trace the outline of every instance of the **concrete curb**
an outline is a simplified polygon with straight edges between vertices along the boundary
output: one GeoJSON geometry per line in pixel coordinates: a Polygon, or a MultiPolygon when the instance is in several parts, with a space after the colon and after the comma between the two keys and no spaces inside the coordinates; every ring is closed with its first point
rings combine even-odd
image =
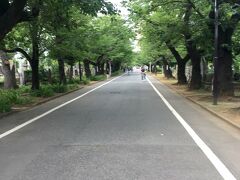
{"type": "Polygon", "coordinates": [[[197,105],[203,109],[207,111],[213,115],[217,117],[231,125],[236,128],[240,129],[240,125],[232,121],[228,118],[224,117],[220,115],[216,112],[204,106],[191,98],[186,96],[183,94],[179,92],[175,91],[176,90],[167,84],[163,83],[157,78],[151,75],[150,76],[159,81],[163,84],[165,85],[172,90],[183,97],[197,105]]]}

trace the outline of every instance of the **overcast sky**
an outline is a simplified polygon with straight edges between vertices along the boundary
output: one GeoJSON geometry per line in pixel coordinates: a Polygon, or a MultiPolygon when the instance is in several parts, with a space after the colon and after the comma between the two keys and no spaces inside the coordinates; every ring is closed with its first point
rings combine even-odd
{"type": "Polygon", "coordinates": [[[121,15],[125,17],[127,17],[129,13],[127,9],[126,8],[122,6],[121,2],[123,1],[121,0],[106,0],[112,3],[117,9],[121,11],[121,15]]]}
{"type": "MultiPolygon", "coordinates": [[[[125,7],[123,7],[121,3],[123,1],[121,0],[106,0],[112,3],[117,9],[121,11],[121,15],[125,18],[123,19],[127,19],[128,17],[129,12],[128,11],[125,7]]],[[[135,52],[139,52],[140,51],[140,47],[138,45],[138,40],[140,37],[141,36],[137,37],[137,39],[132,42],[133,44],[134,50],[135,52]]]]}

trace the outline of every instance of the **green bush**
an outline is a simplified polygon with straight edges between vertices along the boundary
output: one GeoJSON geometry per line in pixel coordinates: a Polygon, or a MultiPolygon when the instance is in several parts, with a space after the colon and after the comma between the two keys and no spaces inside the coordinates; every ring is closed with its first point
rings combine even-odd
{"type": "Polygon", "coordinates": [[[30,96],[39,97],[50,97],[54,95],[54,92],[51,86],[47,85],[48,86],[42,86],[39,90],[35,90],[30,93],[32,95],[30,96]]]}
{"type": "Polygon", "coordinates": [[[0,103],[0,112],[3,112],[1,113],[6,112],[12,111],[11,110],[11,105],[12,105],[8,98],[0,95],[0,100],[1,98],[0,103]]]}
{"type": "Polygon", "coordinates": [[[80,79],[78,78],[79,79],[74,79],[74,83],[76,84],[80,84],[80,79]]]}
{"type": "Polygon", "coordinates": [[[68,89],[70,90],[77,89],[79,87],[78,84],[70,84],[72,85],[68,85],[68,89]]]}
{"type": "Polygon", "coordinates": [[[88,79],[83,79],[81,83],[85,85],[89,84],[90,82],[90,80],[88,79]]]}
{"type": "Polygon", "coordinates": [[[17,90],[20,94],[25,93],[30,93],[31,91],[31,87],[29,86],[22,86],[18,89],[17,90]]]}
{"type": "Polygon", "coordinates": [[[67,92],[68,88],[66,85],[62,85],[56,84],[54,85],[52,85],[52,90],[56,93],[62,93],[67,92]]]}
{"type": "Polygon", "coordinates": [[[101,81],[106,79],[106,76],[104,75],[99,75],[95,76],[91,76],[90,79],[92,81],[101,81]]]}
{"type": "Polygon", "coordinates": [[[0,90],[0,97],[5,98],[12,104],[18,99],[19,96],[20,98],[20,94],[15,90],[0,90]]]}
{"type": "Polygon", "coordinates": [[[85,76],[82,77],[82,82],[81,80],[79,84],[83,84],[86,85],[90,83],[90,80],[85,76]]]}
{"type": "Polygon", "coordinates": [[[20,97],[16,100],[15,104],[21,105],[28,104],[32,102],[32,98],[28,97],[20,97]]]}
{"type": "Polygon", "coordinates": [[[117,76],[121,74],[123,72],[121,71],[114,71],[116,72],[112,72],[111,76],[117,76]]]}
{"type": "Polygon", "coordinates": [[[11,106],[14,104],[26,104],[31,102],[32,101],[31,98],[27,97],[22,97],[20,92],[23,91],[19,89],[17,90],[0,90],[0,112],[9,112],[11,110],[11,106]]]}
{"type": "Polygon", "coordinates": [[[74,79],[70,79],[72,80],[68,80],[68,84],[74,84],[75,83],[74,79]]]}

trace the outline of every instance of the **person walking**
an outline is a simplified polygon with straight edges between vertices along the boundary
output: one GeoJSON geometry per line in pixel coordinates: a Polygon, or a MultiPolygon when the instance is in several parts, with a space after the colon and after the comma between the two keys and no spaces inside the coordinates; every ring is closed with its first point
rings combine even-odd
{"type": "Polygon", "coordinates": [[[141,70],[141,78],[142,80],[146,79],[146,76],[144,67],[142,67],[141,70]]]}

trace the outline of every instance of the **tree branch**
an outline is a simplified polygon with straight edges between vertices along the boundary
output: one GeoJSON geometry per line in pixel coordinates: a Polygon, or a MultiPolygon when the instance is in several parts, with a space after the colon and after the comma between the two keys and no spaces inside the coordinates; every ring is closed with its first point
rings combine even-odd
{"type": "Polygon", "coordinates": [[[3,49],[4,52],[9,53],[14,53],[18,52],[21,53],[31,64],[32,59],[26,51],[25,51],[21,48],[15,48],[10,50],[8,49],[3,49]]]}
{"type": "Polygon", "coordinates": [[[168,48],[171,52],[175,58],[177,62],[181,61],[182,59],[181,55],[179,53],[175,48],[176,47],[172,46],[170,42],[165,42],[168,48]]]}
{"type": "Polygon", "coordinates": [[[204,19],[205,17],[199,10],[199,8],[198,10],[194,3],[190,0],[188,0],[188,2],[197,13],[200,17],[204,19]]]}
{"type": "Polygon", "coordinates": [[[23,15],[24,8],[27,2],[27,0],[13,0],[12,4],[10,6],[5,13],[1,16],[0,17],[0,41],[5,37],[8,32],[10,32],[15,25],[20,22],[21,17],[22,19],[22,13],[23,15]]]}

